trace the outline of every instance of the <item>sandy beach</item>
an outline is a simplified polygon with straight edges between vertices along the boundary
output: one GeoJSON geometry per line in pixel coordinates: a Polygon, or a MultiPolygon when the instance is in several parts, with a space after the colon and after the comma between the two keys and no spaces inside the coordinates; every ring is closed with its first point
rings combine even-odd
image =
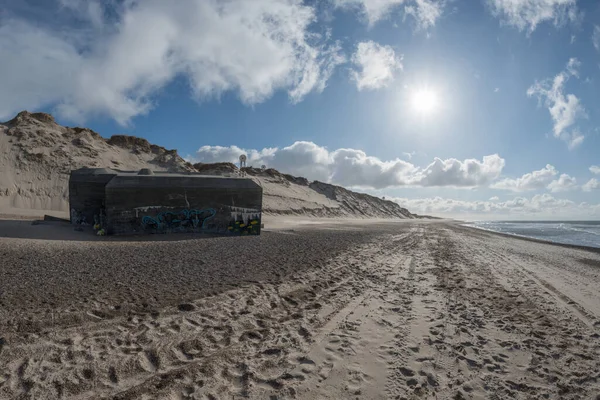
{"type": "Polygon", "coordinates": [[[259,237],[237,238],[207,238],[182,235],[135,240],[88,238],[47,234],[35,239],[23,239],[24,231],[60,232],[59,224],[0,220],[0,398],[5,399],[188,399],[356,399],[596,399],[600,392],[600,252],[535,242],[480,231],[447,221],[329,222],[318,224],[274,224],[259,237]]]}

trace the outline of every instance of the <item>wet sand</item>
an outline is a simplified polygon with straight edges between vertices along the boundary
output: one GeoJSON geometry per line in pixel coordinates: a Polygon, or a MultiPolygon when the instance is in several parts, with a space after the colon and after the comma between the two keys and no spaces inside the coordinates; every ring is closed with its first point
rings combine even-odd
{"type": "Polygon", "coordinates": [[[340,221],[267,230],[258,238],[199,238],[185,235],[175,240],[73,240],[47,234],[53,226],[12,227],[0,235],[0,398],[43,399],[47,398],[190,399],[344,399],[348,398],[371,399],[593,399],[600,394],[600,258],[599,252],[523,240],[468,228],[446,221],[401,221],[397,223],[340,221]],[[23,239],[24,231],[44,229],[43,239],[23,239]]]}

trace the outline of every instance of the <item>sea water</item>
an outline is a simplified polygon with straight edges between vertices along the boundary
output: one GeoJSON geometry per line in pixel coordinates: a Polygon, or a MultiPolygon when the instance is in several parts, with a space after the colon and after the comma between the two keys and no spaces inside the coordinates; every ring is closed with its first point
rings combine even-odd
{"type": "Polygon", "coordinates": [[[600,248],[600,221],[475,221],[465,225],[482,229],[531,238],[566,244],[578,245],[596,247],[600,248]]]}

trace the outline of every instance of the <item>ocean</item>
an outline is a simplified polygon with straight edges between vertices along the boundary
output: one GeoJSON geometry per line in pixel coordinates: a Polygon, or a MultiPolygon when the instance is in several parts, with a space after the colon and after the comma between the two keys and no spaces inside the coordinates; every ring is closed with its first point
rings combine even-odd
{"type": "Polygon", "coordinates": [[[476,221],[465,224],[465,225],[487,230],[548,241],[558,243],[596,247],[600,248],[600,221],[476,221]]]}

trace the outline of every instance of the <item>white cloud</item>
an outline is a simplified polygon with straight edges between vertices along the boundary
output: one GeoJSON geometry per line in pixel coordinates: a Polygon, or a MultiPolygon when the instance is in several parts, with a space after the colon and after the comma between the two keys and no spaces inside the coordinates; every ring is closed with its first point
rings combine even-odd
{"type": "Polygon", "coordinates": [[[570,200],[556,198],[546,193],[536,195],[530,198],[518,197],[503,202],[493,201],[468,201],[451,199],[439,197],[414,199],[404,198],[393,198],[386,195],[386,199],[394,201],[414,213],[425,215],[435,215],[461,218],[470,216],[479,219],[515,218],[517,219],[546,218],[596,217],[600,215],[600,204],[576,203],[570,200]]]}
{"type": "Polygon", "coordinates": [[[350,9],[355,9],[363,13],[366,17],[369,25],[373,25],[378,21],[383,18],[393,10],[404,3],[405,3],[405,0],[333,0],[333,3],[338,7],[350,9]]]}
{"type": "Polygon", "coordinates": [[[573,190],[577,188],[577,184],[576,179],[566,174],[561,174],[558,179],[554,179],[558,172],[552,165],[547,164],[544,168],[525,174],[519,178],[514,179],[508,178],[503,179],[492,184],[490,187],[496,189],[511,190],[509,191],[519,192],[535,190],[547,189],[553,192],[559,192],[573,190]]]}
{"type": "Polygon", "coordinates": [[[416,20],[418,30],[425,30],[431,27],[435,26],[437,20],[441,17],[444,5],[444,1],[428,0],[415,0],[414,3],[405,7],[405,16],[411,16],[416,20]]]}
{"type": "Polygon", "coordinates": [[[566,81],[572,76],[578,76],[578,70],[580,63],[577,59],[571,58],[568,63],[565,71],[560,72],[554,79],[537,82],[527,90],[528,96],[537,96],[540,100],[544,100],[554,123],[553,131],[554,137],[564,140],[568,145],[571,150],[583,143],[584,137],[574,126],[578,119],[586,116],[585,109],[580,103],[579,98],[572,94],[564,94],[564,86],[566,81]],[[571,131],[566,131],[571,127],[571,131]]]}
{"type": "Polygon", "coordinates": [[[403,186],[426,187],[432,186],[471,187],[485,186],[498,177],[506,161],[497,155],[484,156],[482,160],[470,159],[463,160],[435,158],[433,162],[425,167],[419,167],[409,162],[399,159],[384,161],[355,149],[339,149],[330,151],[311,142],[296,142],[290,146],[282,148],[266,148],[262,150],[242,149],[236,146],[225,147],[217,146],[202,146],[191,160],[209,163],[222,161],[237,162],[239,155],[245,152],[248,156],[248,165],[258,166],[263,164],[277,169],[282,172],[305,177],[312,180],[318,180],[351,187],[373,188],[377,189],[403,186]]]}
{"type": "Polygon", "coordinates": [[[382,46],[372,41],[358,43],[356,52],[353,55],[351,61],[357,67],[351,71],[351,78],[356,84],[358,90],[369,89],[379,89],[388,86],[394,79],[395,70],[402,70],[401,56],[397,56],[392,48],[386,45],[382,46]]]}
{"type": "Polygon", "coordinates": [[[524,174],[522,177],[514,179],[506,178],[499,181],[490,186],[493,187],[491,188],[509,190],[519,192],[531,190],[537,190],[545,188],[553,179],[558,172],[552,165],[548,164],[540,170],[539,170],[524,174]]]}
{"type": "Polygon", "coordinates": [[[514,26],[520,30],[526,30],[532,33],[540,23],[547,22],[552,22],[555,26],[559,26],[566,21],[577,21],[579,16],[576,4],[577,0],[486,0],[493,14],[502,20],[506,24],[514,26]]]}
{"type": "Polygon", "coordinates": [[[426,29],[435,25],[436,21],[441,17],[446,0],[333,0],[334,4],[338,7],[357,9],[364,14],[370,26],[383,19],[400,6],[406,4],[404,9],[405,17],[410,16],[414,18],[417,25],[417,29],[426,29]]]}
{"type": "Polygon", "coordinates": [[[245,154],[247,157],[247,164],[255,166],[265,160],[272,158],[273,156],[278,150],[277,148],[265,148],[259,151],[251,149],[243,149],[237,146],[230,146],[226,147],[222,146],[203,146],[198,149],[197,153],[198,157],[189,157],[190,161],[197,162],[207,163],[226,162],[237,163],[240,155],[245,154]]]}
{"type": "Polygon", "coordinates": [[[74,12],[75,15],[91,23],[94,28],[102,28],[105,21],[103,8],[101,2],[97,0],[58,0],[61,6],[74,12]]]}
{"type": "Polygon", "coordinates": [[[573,132],[571,132],[570,136],[566,136],[567,140],[567,145],[570,151],[580,146],[583,141],[586,138],[577,130],[573,130],[573,132]]]}
{"type": "Polygon", "coordinates": [[[92,115],[106,115],[125,125],[135,116],[146,113],[154,106],[153,97],[176,77],[187,77],[193,96],[199,100],[218,96],[227,91],[235,92],[242,102],[249,104],[260,103],[279,90],[287,91],[292,102],[298,102],[309,93],[322,91],[335,66],[344,61],[339,45],[309,30],[309,25],[315,21],[314,9],[297,0],[231,0],[224,2],[213,0],[185,0],[174,2],[155,0],[123,2],[109,19],[105,18],[98,1],[61,0],[63,5],[59,12],[78,13],[97,28],[92,36],[87,28],[40,25],[13,18],[0,19],[0,54],[11,54],[0,62],[0,119],[13,116],[17,111],[55,105],[60,116],[78,122],[92,115]]]}
{"type": "Polygon", "coordinates": [[[570,58],[567,64],[566,69],[569,74],[573,76],[579,77],[579,73],[578,69],[580,68],[581,64],[581,62],[576,58],[570,58]]]}
{"type": "Polygon", "coordinates": [[[484,156],[482,161],[474,159],[468,159],[461,161],[452,158],[444,160],[436,157],[433,162],[421,171],[421,175],[417,182],[422,186],[443,186],[470,187],[483,186],[498,178],[505,164],[505,160],[496,154],[492,155],[484,156]]]}
{"type": "Polygon", "coordinates": [[[499,197],[498,196],[494,196],[490,198],[489,201],[499,201],[499,197]]]}
{"type": "Polygon", "coordinates": [[[593,31],[592,38],[592,42],[596,50],[600,51],[600,26],[596,25],[595,24],[593,31]]]}
{"type": "Polygon", "coordinates": [[[1,56],[0,69],[0,120],[12,117],[15,111],[27,108],[37,108],[64,97],[75,89],[70,78],[76,74],[83,60],[75,48],[60,38],[23,22],[10,20],[0,24],[0,54],[12,56],[1,56]]]}
{"type": "Polygon", "coordinates": [[[561,136],[561,139],[567,140],[567,144],[570,151],[580,146],[583,142],[585,138],[578,130],[574,130],[569,134],[568,134],[561,136]]]}
{"type": "Polygon", "coordinates": [[[598,179],[594,178],[591,178],[587,183],[582,186],[582,189],[587,192],[600,189],[600,182],[598,179]]]}
{"type": "Polygon", "coordinates": [[[561,174],[559,179],[553,181],[546,187],[552,192],[559,192],[573,190],[577,188],[577,184],[576,179],[566,174],[561,174]]]}
{"type": "Polygon", "coordinates": [[[402,152],[402,153],[407,159],[411,160],[412,158],[416,153],[416,151],[411,151],[413,152],[402,152]]]}
{"type": "Polygon", "coordinates": [[[590,166],[589,170],[594,174],[600,174],[600,166],[598,166],[592,165],[594,166],[590,166]]]}

